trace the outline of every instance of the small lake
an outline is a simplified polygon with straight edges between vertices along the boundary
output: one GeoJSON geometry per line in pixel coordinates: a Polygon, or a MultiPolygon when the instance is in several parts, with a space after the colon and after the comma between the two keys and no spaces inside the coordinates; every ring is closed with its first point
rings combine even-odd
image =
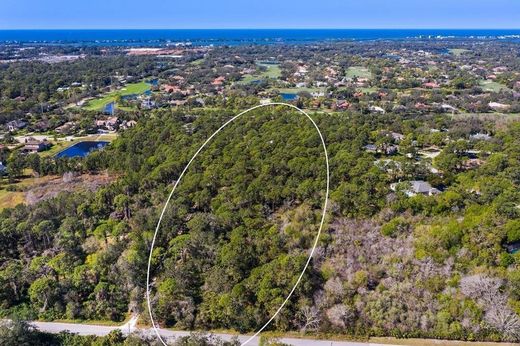
{"type": "Polygon", "coordinates": [[[115,109],[115,102],[111,102],[107,104],[106,104],[103,110],[104,113],[107,114],[113,114],[115,109]]]}
{"type": "Polygon", "coordinates": [[[55,157],[58,158],[65,157],[69,158],[74,157],[84,157],[93,151],[101,149],[110,143],[106,141],[83,141],[75,144],[65,149],[58,153],[55,157]]]}
{"type": "Polygon", "coordinates": [[[297,99],[298,97],[298,95],[293,93],[282,93],[280,94],[283,99],[283,100],[288,101],[292,101],[297,99]]]}

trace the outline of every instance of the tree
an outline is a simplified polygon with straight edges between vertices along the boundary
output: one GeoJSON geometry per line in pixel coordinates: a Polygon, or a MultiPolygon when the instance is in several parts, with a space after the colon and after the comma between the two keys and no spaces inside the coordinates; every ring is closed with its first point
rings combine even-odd
{"type": "Polygon", "coordinates": [[[51,307],[58,298],[58,287],[55,279],[50,277],[45,276],[35,280],[31,285],[28,292],[32,303],[38,308],[39,308],[40,312],[45,312],[50,305],[51,307]]]}

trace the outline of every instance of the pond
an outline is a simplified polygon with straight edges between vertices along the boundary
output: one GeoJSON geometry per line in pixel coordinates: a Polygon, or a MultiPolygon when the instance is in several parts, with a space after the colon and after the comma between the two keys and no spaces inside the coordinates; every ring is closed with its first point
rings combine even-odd
{"type": "Polygon", "coordinates": [[[103,111],[106,114],[110,114],[111,116],[114,112],[115,108],[115,102],[111,102],[111,103],[106,104],[103,111]]]}
{"type": "Polygon", "coordinates": [[[56,155],[57,158],[65,157],[69,158],[74,157],[84,157],[90,153],[90,152],[104,148],[104,147],[110,143],[106,141],[83,141],[75,144],[63,150],[56,155]]]}
{"type": "Polygon", "coordinates": [[[298,97],[298,95],[293,93],[282,93],[280,94],[283,99],[283,100],[288,101],[292,101],[297,99],[298,97]]]}

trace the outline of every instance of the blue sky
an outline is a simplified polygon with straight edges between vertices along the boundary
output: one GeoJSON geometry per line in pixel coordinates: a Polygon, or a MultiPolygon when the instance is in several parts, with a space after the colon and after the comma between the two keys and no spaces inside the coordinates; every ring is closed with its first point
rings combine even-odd
{"type": "Polygon", "coordinates": [[[64,28],[261,28],[520,28],[520,0],[312,0],[123,0],[0,0],[0,29],[36,28],[41,29],[64,28]]]}

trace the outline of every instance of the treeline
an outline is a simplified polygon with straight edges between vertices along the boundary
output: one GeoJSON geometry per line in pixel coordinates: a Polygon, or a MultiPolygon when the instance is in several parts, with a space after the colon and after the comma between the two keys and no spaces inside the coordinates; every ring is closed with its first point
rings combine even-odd
{"type": "MultiPolygon", "coordinates": [[[[520,126],[514,123],[503,130],[476,119],[454,120],[443,117],[370,116],[345,113],[313,116],[326,138],[331,164],[331,206],[325,231],[316,256],[295,294],[271,327],[278,330],[331,331],[360,336],[385,335],[483,340],[519,340],[520,275],[518,255],[508,254],[503,245],[520,240],[519,219],[520,126]],[[400,152],[391,157],[404,168],[394,174],[374,164],[383,155],[366,152],[364,146],[372,141],[386,146],[381,130],[403,133],[402,151],[413,151],[414,145],[444,142],[430,128],[441,128],[451,141],[466,140],[473,129],[493,128],[493,139],[482,152],[483,165],[470,171],[455,169],[442,175],[431,175],[425,162],[416,162],[400,152]],[[410,197],[390,189],[391,182],[416,179],[419,174],[444,190],[440,195],[410,197]]],[[[154,318],[163,326],[182,328],[232,328],[243,332],[257,329],[271,316],[288,294],[304,264],[318,227],[325,183],[324,159],[318,136],[309,120],[284,108],[265,108],[244,115],[214,138],[188,170],[165,213],[152,256],[152,301],[154,318]]],[[[3,316],[14,314],[27,318],[107,319],[121,321],[129,311],[147,316],[144,300],[148,256],[159,213],[175,181],[195,151],[233,112],[224,110],[158,111],[124,133],[105,150],[89,158],[121,175],[117,182],[90,193],[67,192],[31,207],[21,206],[0,212],[0,310],[3,316]]],[[[484,144],[471,144],[472,149],[484,144]]]]}

